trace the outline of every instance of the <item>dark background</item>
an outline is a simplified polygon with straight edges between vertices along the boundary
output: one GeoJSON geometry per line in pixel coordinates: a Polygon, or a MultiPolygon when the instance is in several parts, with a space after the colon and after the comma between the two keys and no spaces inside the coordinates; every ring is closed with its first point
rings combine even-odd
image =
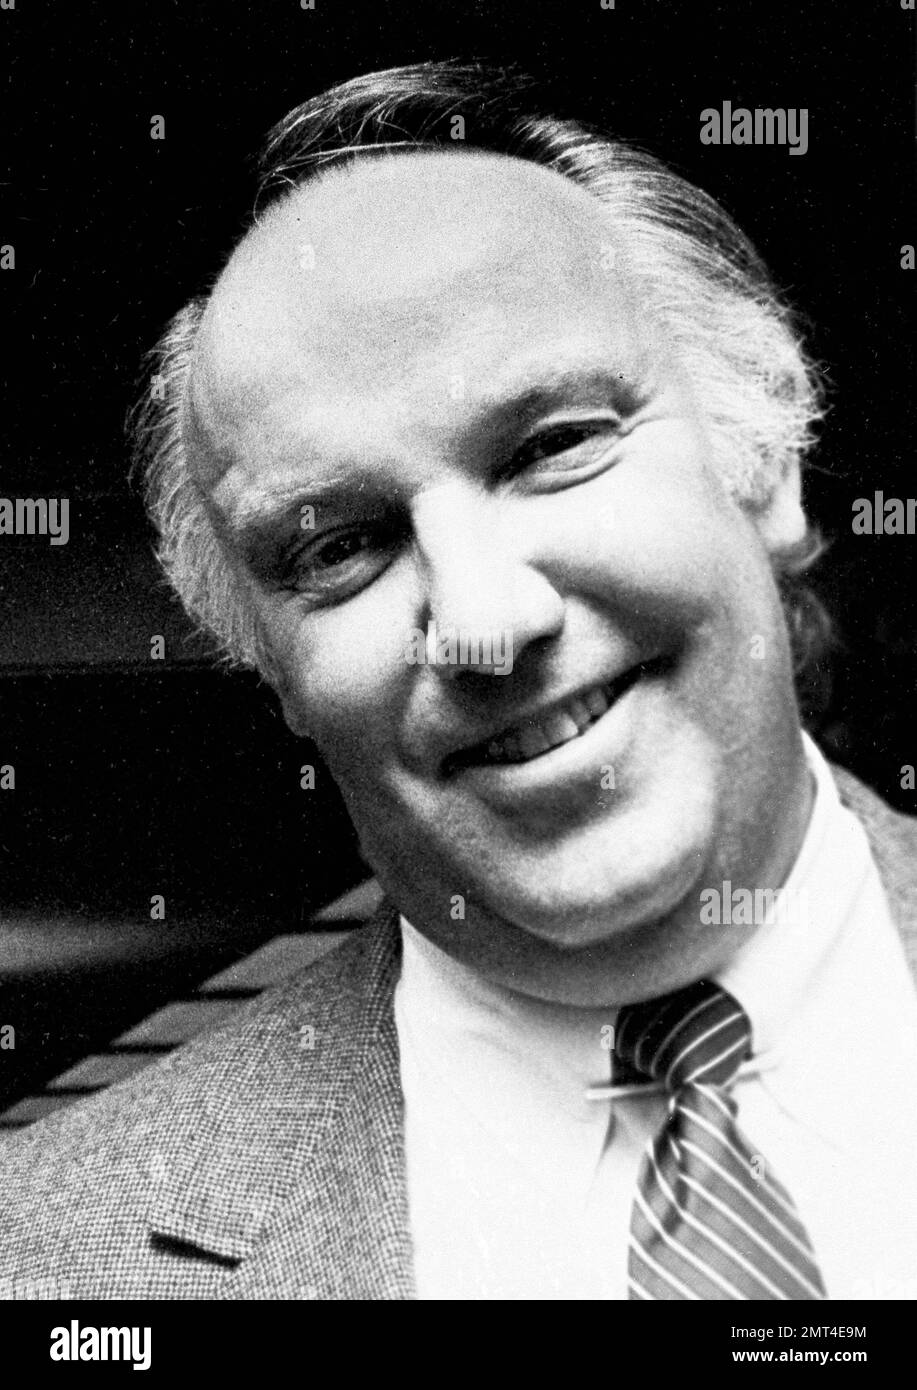
{"type": "Polygon", "coordinates": [[[286,732],[271,698],[252,676],[217,671],[157,580],[140,500],[127,484],[123,418],[138,394],[142,356],[179,304],[210,282],[244,225],[255,194],[254,162],[264,133],[290,107],[334,82],[371,69],[432,58],[478,57],[519,64],[541,82],[535,103],[597,124],[658,154],[719,199],[753,238],[808,325],[810,347],[832,379],[832,408],[807,485],[808,506],[834,544],[815,575],[818,590],[838,622],[831,701],[817,728],[824,747],[902,809],[917,811],[917,796],[900,788],[900,766],[916,762],[914,537],[853,537],[850,504],[859,495],[914,496],[915,273],[900,270],[900,245],[915,241],[915,18],[896,1],[620,0],[612,11],[593,0],[519,4],[320,0],[308,11],[295,0],[128,6],[20,0],[0,17],[2,116],[0,242],[16,245],[16,271],[0,273],[6,353],[2,376],[0,495],[71,498],[70,544],[0,537],[0,762],[16,765],[16,791],[0,792],[1,1022],[17,1025],[17,1049],[0,1066],[0,1099],[13,1097],[168,996],[277,931],[287,930],[363,873],[343,812],[320,767],[316,792],[300,791],[299,766],[318,757],[286,732]],[[784,148],[701,146],[699,111],[728,99],[735,105],[809,108],[809,152],[800,158],[784,148]],[[151,634],[167,636],[167,661],[149,660],[151,634]],[[166,922],[148,920],[151,894],[166,896],[166,922]],[[165,116],[166,139],[150,140],[151,116],[165,116]]]}

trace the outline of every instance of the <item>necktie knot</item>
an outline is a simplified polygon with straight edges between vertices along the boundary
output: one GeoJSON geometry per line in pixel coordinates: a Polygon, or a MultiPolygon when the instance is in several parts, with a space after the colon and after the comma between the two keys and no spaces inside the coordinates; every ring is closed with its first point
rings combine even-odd
{"type": "Polygon", "coordinates": [[[713,981],[703,980],[683,990],[620,1010],[615,1033],[615,1055],[626,1068],[663,1084],[674,1093],[691,1083],[727,1087],[732,1083],[742,1062],[751,1053],[751,1027],[749,1019],[737,1000],[713,981]]]}

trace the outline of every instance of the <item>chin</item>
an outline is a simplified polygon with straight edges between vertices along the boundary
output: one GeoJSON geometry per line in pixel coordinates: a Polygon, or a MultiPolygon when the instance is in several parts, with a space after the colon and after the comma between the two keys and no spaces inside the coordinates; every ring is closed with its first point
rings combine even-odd
{"type": "Polygon", "coordinates": [[[630,934],[674,914],[699,917],[699,893],[716,859],[717,828],[715,787],[698,781],[678,795],[629,809],[624,815],[589,826],[526,866],[526,871],[497,888],[492,884],[482,892],[482,900],[498,915],[536,938],[567,951],[596,946],[630,934]]]}

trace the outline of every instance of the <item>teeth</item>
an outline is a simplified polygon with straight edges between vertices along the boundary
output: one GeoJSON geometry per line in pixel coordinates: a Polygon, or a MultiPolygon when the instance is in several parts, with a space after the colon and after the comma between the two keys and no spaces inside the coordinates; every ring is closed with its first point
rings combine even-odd
{"type": "MultiPolygon", "coordinates": [[[[557,746],[564,743],[577,736],[585,725],[574,716],[571,706],[568,710],[555,711],[540,721],[540,727],[548,741],[550,746],[557,746]]],[[[587,719],[587,723],[592,721],[587,719]]]]}
{"type": "Polygon", "coordinates": [[[618,679],[603,686],[596,686],[582,694],[570,697],[565,703],[550,710],[538,720],[531,719],[490,740],[487,744],[464,750],[446,761],[455,768],[485,763],[498,765],[525,762],[563,745],[580,736],[604,715],[611,705],[639,679],[648,675],[654,675],[664,668],[662,662],[658,660],[635,667],[618,679]]]}
{"type": "Polygon", "coordinates": [[[610,703],[607,695],[603,689],[596,687],[586,693],[583,699],[591,715],[596,718],[602,715],[608,708],[610,703]]]}
{"type": "Polygon", "coordinates": [[[593,717],[586,703],[582,698],[574,697],[569,703],[566,709],[569,716],[576,724],[580,733],[593,722],[593,717]]]}
{"type": "Polygon", "coordinates": [[[600,688],[595,688],[580,696],[573,697],[562,706],[550,712],[537,722],[525,725],[489,742],[486,749],[487,760],[500,763],[526,761],[574,739],[583,733],[608,709],[610,702],[607,692],[600,688]]]}
{"type": "Polygon", "coordinates": [[[523,729],[517,737],[523,758],[530,758],[549,750],[552,745],[542,730],[537,724],[523,729]]]}

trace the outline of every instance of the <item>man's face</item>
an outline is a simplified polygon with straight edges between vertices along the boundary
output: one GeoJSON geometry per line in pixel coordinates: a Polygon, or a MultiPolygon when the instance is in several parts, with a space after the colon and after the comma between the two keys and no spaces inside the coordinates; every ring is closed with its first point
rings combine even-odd
{"type": "Polygon", "coordinates": [[[281,694],[290,725],[314,738],[345,797],[369,861],[407,918],[448,952],[520,991],[573,1003],[614,1003],[675,987],[724,961],[750,929],[700,926],[700,890],[729,876],[737,886],[778,886],[800,841],[807,792],[779,601],[759,532],[709,468],[710,444],[685,381],[629,279],[601,206],[553,173],[497,156],[411,155],[357,166],[297,192],[243,242],[215,290],[198,342],[186,435],[234,560],[246,569],[282,675],[281,694]],[[464,635],[470,658],[418,660],[431,623],[437,636],[464,635]],[[474,648],[485,637],[513,659],[474,665],[474,648]]]}

